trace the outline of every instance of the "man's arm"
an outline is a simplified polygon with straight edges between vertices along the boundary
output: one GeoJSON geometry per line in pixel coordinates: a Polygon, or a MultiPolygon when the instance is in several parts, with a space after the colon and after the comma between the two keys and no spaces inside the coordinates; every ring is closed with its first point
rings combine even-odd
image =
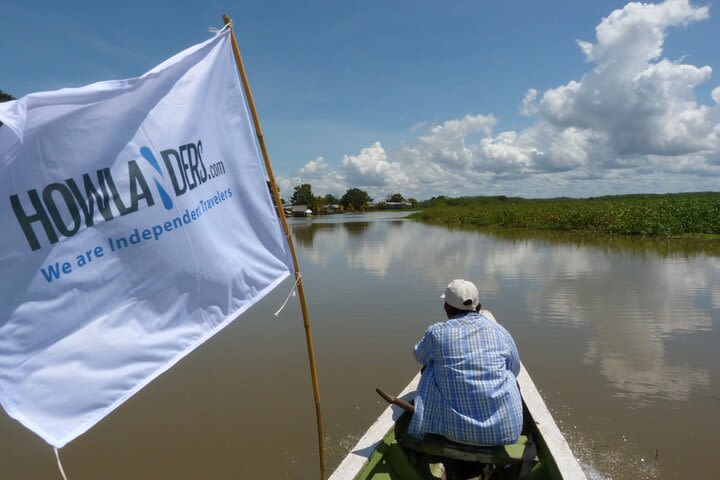
{"type": "Polygon", "coordinates": [[[425,333],[418,343],[414,346],[414,357],[419,363],[423,365],[427,365],[432,358],[433,337],[432,332],[432,326],[427,329],[425,333]]]}
{"type": "Polygon", "coordinates": [[[513,373],[517,377],[520,371],[521,365],[518,352],[512,336],[508,332],[507,337],[509,346],[510,354],[508,360],[508,367],[513,373]]]}

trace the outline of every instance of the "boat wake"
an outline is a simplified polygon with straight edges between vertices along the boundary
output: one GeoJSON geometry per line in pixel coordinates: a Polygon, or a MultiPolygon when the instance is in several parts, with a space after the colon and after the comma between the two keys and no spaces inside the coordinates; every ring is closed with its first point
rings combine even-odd
{"type": "Polygon", "coordinates": [[[660,466],[653,459],[630,457],[627,452],[619,448],[614,448],[602,442],[580,437],[580,434],[566,433],[565,435],[568,441],[573,447],[573,452],[576,456],[588,480],[654,480],[660,478],[660,466]]]}

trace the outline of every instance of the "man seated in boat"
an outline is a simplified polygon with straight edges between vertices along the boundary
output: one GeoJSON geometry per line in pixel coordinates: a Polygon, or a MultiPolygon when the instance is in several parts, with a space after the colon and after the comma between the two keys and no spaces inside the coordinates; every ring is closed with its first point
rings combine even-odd
{"type": "Polygon", "coordinates": [[[438,434],[457,442],[476,445],[503,445],[515,443],[520,435],[523,421],[522,401],[516,379],[520,369],[520,359],[514,342],[507,330],[481,313],[478,290],[472,282],[456,278],[448,285],[443,296],[445,302],[444,307],[448,321],[431,325],[414,348],[415,359],[424,366],[415,401],[415,409],[408,432],[415,437],[421,437],[426,433],[438,434]]]}

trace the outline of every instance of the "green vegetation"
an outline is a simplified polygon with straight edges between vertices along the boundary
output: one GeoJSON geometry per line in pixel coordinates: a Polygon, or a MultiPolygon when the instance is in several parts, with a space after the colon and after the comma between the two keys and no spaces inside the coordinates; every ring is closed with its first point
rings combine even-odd
{"type": "Polygon", "coordinates": [[[292,195],[290,200],[292,205],[306,205],[312,209],[316,206],[317,201],[315,196],[313,195],[311,185],[309,184],[302,184],[294,187],[294,191],[292,195]]]}
{"type": "Polygon", "coordinates": [[[356,188],[351,188],[339,199],[330,193],[323,196],[315,196],[312,192],[312,186],[308,182],[294,187],[294,191],[290,199],[291,205],[305,205],[315,213],[322,213],[326,206],[336,205],[340,206],[339,211],[347,210],[352,212],[356,209],[363,211],[367,208],[367,204],[372,202],[372,198],[363,190],[356,188]]]}
{"type": "Polygon", "coordinates": [[[387,195],[383,201],[373,205],[373,198],[364,190],[357,188],[350,188],[339,198],[329,193],[323,196],[314,194],[310,182],[295,186],[290,201],[291,205],[305,205],[316,214],[321,214],[363,211],[370,209],[377,210],[386,210],[392,208],[400,208],[415,207],[419,202],[413,198],[405,198],[400,192],[387,195]],[[396,204],[389,205],[388,201],[396,204]],[[404,205],[395,205],[400,203],[404,205]]]}
{"type": "Polygon", "coordinates": [[[531,241],[550,246],[560,245],[565,246],[597,248],[609,253],[619,253],[632,252],[636,255],[654,255],[666,258],[692,258],[698,255],[720,257],[720,242],[717,235],[636,236],[624,235],[610,235],[589,231],[580,231],[534,230],[497,227],[453,227],[458,229],[479,230],[484,234],[500,240],[515,242],[531,241]]]}
{"type": "Polygon", "coordinates": [[[341,203],[339,199],[333,195],[331,194],[327,194],[323,197],[320,197],[324,205],[336,205],[341,203]]]}
{"type": "Polygon", "coordinates": [[[352,211],[356,209],[363,211],[367,208],[367,204],[373,201],[366,191],[356,188],[352,188],[347,190],[340,200],[340,202],[346,210],[352,211]]]}
{"type": "Polygon", "coordinates": [[[425,222],[453,226],[522,228],[536,230],[573,231],[586,231],[616,235],[667,236],[688,236],[720,235],[720,193],[704,192],[700,193],[666,194],[645,194],[597,197],[582,199],[559,198],[551,199],[525,199],[513,197],[465,197],[459,198],[435,197],[419,204],[421,212],[414,214],[414,218],[425,222]]]}

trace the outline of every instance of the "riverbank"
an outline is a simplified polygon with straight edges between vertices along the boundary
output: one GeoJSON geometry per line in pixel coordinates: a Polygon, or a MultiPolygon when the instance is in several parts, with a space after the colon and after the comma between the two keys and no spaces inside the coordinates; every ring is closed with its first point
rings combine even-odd
{"type": "Polygon", "coordinates": [[[427,223],[451,226],[480,227],[501,227],[559,231],[587,231],[613,235],[625,235],[663,237],[711,237],[720,236],[720,193],[712,192],[674,194],[648,194],[596,197],[581,199],[560,198],[550,199],[529,199],[502,197],[464,197],[455,199],[442,197],[437,197],[420,204],[421,211],[410,217],[427,223]]]}

